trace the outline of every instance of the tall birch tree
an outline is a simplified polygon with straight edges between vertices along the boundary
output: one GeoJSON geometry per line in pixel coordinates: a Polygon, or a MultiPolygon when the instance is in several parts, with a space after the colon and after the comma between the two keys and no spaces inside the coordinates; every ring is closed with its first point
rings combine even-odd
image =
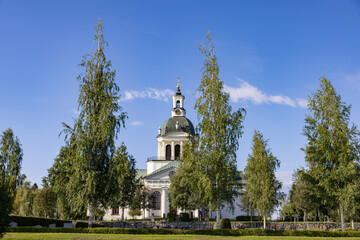
{"type": "Polygon", "coordinates": [[[350,114],[351,106],[341,101],[341,96],[335,92],[335,89],[325,76],[320,79],[320,89],[310,96],[308,102],[308,109],[310,112],[305,119],[305,126],[303,132],[308,141],[304,150],[306,155],[305,159],[309,169],[318,186],[322,188],[328,196],[336,201],[339,207],[341,219],[342,231],[345,231],[344,216],[344,205],[352,201],[348,201],[349,197],[349,190],[356,179],[357,171],[357,163],[359,159],[357,142],[359,134],[355,125],[350,125],[350,114]]]}
{"type": "Polygon", "coordinates": [[[198,162],[196,171],[199,175],[199,194],[202,198],[203,203],[209,207],[210,211],[215,210],[217,218],[217,227],[220,228],[220,211],[227,203],[233,210],[234,206],[234,198],[238,195],[240,186],[238,179],[239,174],[237,170],[236,159],[236,152],[239,146],[238,139],[242,136],[243,122],[245,113],[245,109],[239,109],[233,113],[229,100],[229,94],[224,92],[223,82],[219,78],[219,67],[214,46],[211,40],[210,33],[208,33],[204,44],[199,46],[199,48],[204,58],[201,82],[196,92],[197,98],[195,106],[199,123],[199,144],[197,156],[194,160],[198,162]]]}
{"type": "Polygon", "coordinates": [[[110,182],[110,162],[115,151],[115,141],[122,125],[123,127],[126,116],[119,104],[119,88],[115,82],[115,71],[111,69],[111,61],[106,59],[104,51],[106,44],[103,35],[103,27],[100,18],[99,23],[94,27],[95,31],[95,40],[97,43],[97,49],[86,55],[80,65],[84,69],[84,73],[78,77],[80,84],[80,92],[78,100],[78,106],[79,116],[76,120],[74,128],[64,125],[67,133],[75,136],[74,141],[76,144],[75,153],[75,158],[72,163],[72,174],[69,178],[69,185],[67,189],[69,196],[69,204],[81,206],[84,201],[90,213],[89,224],[91,228],[94,215],[94,210],[99,207],[108,207],[113,193],[110,182]]]}

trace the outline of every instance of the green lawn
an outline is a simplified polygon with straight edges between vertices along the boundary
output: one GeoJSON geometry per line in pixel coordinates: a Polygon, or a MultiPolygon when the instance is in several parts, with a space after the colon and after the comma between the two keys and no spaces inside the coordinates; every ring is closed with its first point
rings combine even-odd
{"type": "MultiPolygon", "coordinates": [[[[139,235],[117,234],[92,234],[70,233],[7,233],[4,238],[6,240],[10,239],[33,240],[43,240],[47,239],[52,240],[52,239],[61,240],[65,239],[68,240],[81,240],[104,239],[109,240],[113,239],[138,240],[158,240],[156,239],[165,240],[183,240],[181,239],[189,240],[187,239],[193,240],[220,239],[233,240],[231,239],[252,240],[284,240],[289,239],[300,240],[304,239],[305,240],[334,240],[335,238],[305,237],[291,237],[287,236],[281,237],[259,236],[230,237],[224,236],[185,235],[139,235]]],[[[337,239],[342,239],[347,240],[358,239],[360,238],[352,238],[336,238],[337,239]]]]}

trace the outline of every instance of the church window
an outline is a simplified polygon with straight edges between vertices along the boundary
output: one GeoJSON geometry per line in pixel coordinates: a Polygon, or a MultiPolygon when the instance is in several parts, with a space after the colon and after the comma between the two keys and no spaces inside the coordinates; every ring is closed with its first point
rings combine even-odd
{"type": "Polygon", "coordinates": [[[180,156],[180,145],[176,144],[178,145],[175,145],[175,159],[178,159],[180,156]]]}
{"type": "Polygon", "coordinates": [[[161,193],[159,191],[155,191],[154,193],[155,199],[155,206],[154,210],[160,210],[161,208],[161,193]]]}
{"type": "Polygon", "coordinates": [[[176,103],[176,108],[180,108],[180,102],[179,99],[176,103]]]}
{"type": "Polygon", "coordinates": [[[119,207],[115,208],[112,208],[112,215],[119,215],[119,207]]]}
{"type": "Polygon", "coordinates": [[[166,145],[166,160],[171,160],[171,145],[166,145]]]}

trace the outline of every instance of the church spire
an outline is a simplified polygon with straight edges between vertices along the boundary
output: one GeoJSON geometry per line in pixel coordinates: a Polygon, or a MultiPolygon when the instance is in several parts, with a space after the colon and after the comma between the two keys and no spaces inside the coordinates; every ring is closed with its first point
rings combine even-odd
{"type": "Polygon", "coordinates": [[[172,117],[177,116],[185,116],[186,112],[184,108],[184,102],[185,96],[182,95],[180,89],[180,77],[178,77],[177,80],[177,89],[176,93],[173,97],[173,108],[171,111],[172,117]]]}
{"type": "Polygon", "coordinates": [[[179,76],[177,79],[177,90],[176,95],[181,95],[180,86],[179,82],[180,78],[179,76]]]}

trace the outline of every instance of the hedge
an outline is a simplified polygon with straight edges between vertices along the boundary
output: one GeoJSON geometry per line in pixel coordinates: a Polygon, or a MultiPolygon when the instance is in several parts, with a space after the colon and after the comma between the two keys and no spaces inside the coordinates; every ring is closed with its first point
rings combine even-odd
{"type": "Polygon", "coordinates": [[[176,213],[172,212],[169,212],[167,215],[167,221],[170,222],[175,222],[176,220],[176,213]]]}
{"type": "MultiPolygon", "coordinates": [[[[231,229],[231,224],[229,219],[227,218],[222,218],[221,220],[220,218],[220,223],[221,229],[231,229]]],[[[217,229],[217,222],[213,225],[213,229],[217,229]]]]}
{"type": "Polygon", "coordinates": [[[206,230],[202,229],[192,230],[168,229],[137,229],[115,228],[49,228],[45,227],[41,228],[27,227],[9,227],[7,232],[42,232],[65,233],[82,233],[105,234],[148,234],[171,235],[206,235],[229,236],[295,236],[318,237],[360,237],[360,232],[354,231],[344,232],[326,231],[298,230],[300,231],[292,230],[281,231],[279,230],[249,229],[233,230],[228,229],[216,230],[206,230]]]}
{"type": "Polygon", "coordinates": [[[48,227],[51,224],[56,224],[56,227],[63,227],[64,223],[70,223],[73,221],[67,220],[63,220],[48,218],[30,217],[20,216],[16,216],[13,215],[9,216],[9,222],[15,222],[19,225],[17,226],[34,226],[39,225],[48,227]]]}
{"type": "Polygon", "coordinates": [[[189,222],[190,220],[189,213],[180,213],[180,217],[179,218],[180,222],[189,222]]]}

